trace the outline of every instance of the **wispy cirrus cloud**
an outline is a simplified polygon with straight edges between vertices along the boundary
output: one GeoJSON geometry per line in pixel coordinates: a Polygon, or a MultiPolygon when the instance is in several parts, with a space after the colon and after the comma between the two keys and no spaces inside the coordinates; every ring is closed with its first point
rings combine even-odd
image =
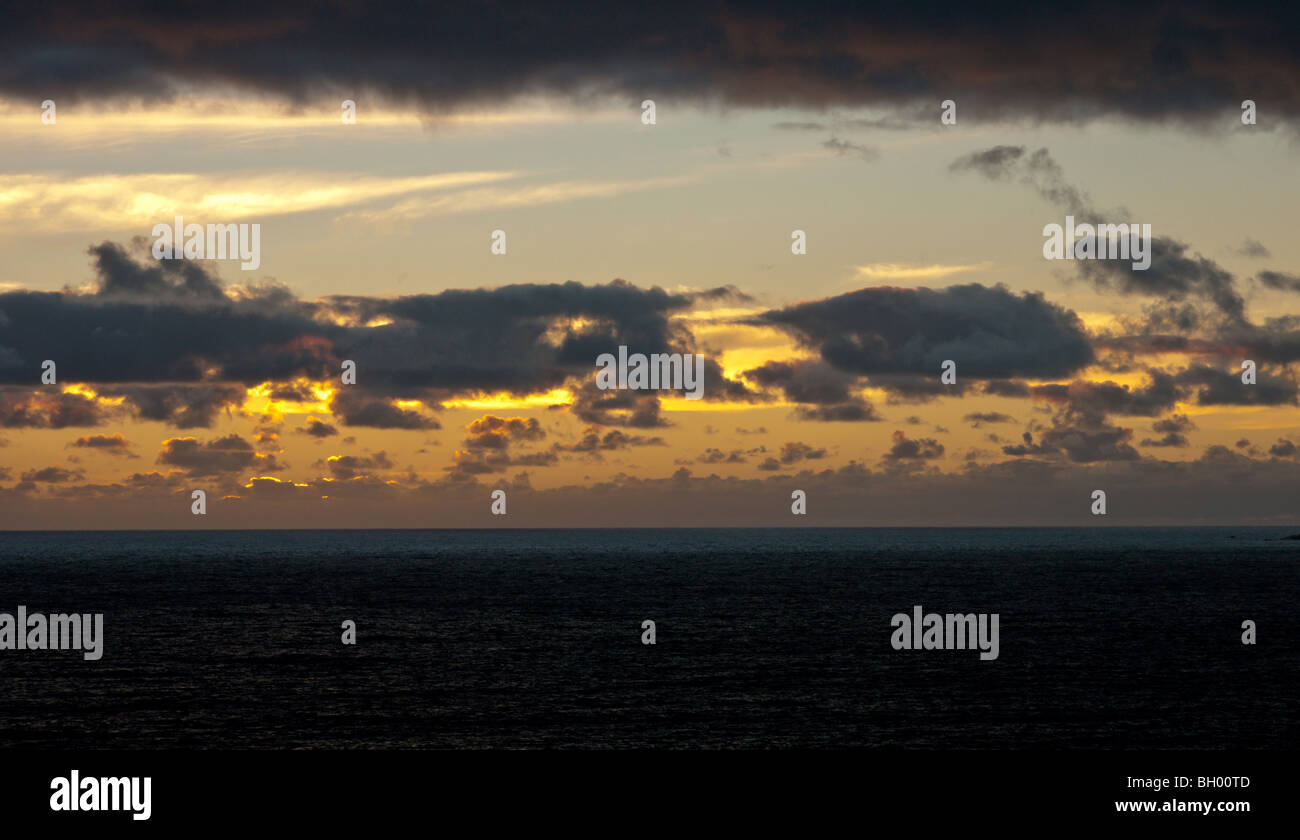
{"type": "Polygon", "coordinates": [[[857,275],[863,278],[888,281],[909,280],[929,280],[938,279],[956,274],[986,270],[992,267],[993,263],[988,261],[982,263],[946,265],[942,264],[914,265],[895,263],[876,263],[854,267],[857,275]]]}
{"type": "Polygon", "coordinates": [[[371,202],[518,178],[520,173],[509,171],[474,171],[398,177],[342,174],[334,172],[183,174],[154,173],[108,174],[62,177],[57,174],[0,174],[0,223],[12,233],[119,230],[145,228],[183,214],[189,222],[229,221],[355,206],[371,202]]]}

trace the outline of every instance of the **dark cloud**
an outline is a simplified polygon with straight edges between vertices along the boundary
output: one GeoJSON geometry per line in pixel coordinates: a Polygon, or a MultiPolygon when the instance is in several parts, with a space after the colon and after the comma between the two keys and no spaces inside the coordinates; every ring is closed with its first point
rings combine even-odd
{"type": "Polygon", "coordinates": [[[1023,444],[1003,446],[1001,451],[1007,455],[1018,457],[1036,455],[1049,456],[1059,454],[1059,449],[1055,446],[1044,444],[1035,444],[1031,433],[1025,432],[1022,436],[1023,444]]]}
{"type": "Polygon", "coordinates": [[[992,180],[1009,180],[1013,174],[1015,166],[1021,162],[1027,150],[1022,146],[1000,145],[969,153],[953,161],[949,166],[949,171],[956,172],[974,171],[992,180]]]}
{"type": "Polygon", "coordinates": [[[964,396],[973,385],[973,381],[959,376],[956,382],[951,384],[943,383],[938,375],[929,377],[921,377],[905,374],[875,374],[870,377],[870,386],[887,390],[887,405],[919,404],[926,403],[945,397],[964,396]]]}
{"type": "MultiPolygon", "coordinates": [[[[1185,395],[1172,375],[1152,369],[1148,374],[1149,382],[1144,386],[1136,388],[1111,382],[1076,381],[1068,384],[1053,384],[1031,387],[1033,398],[1047,402],[1054,411],[1050,426],[1038,429],[1039,444],[1034,444],[1030,433],[1024,434],[1024,445],[1003,447],[1003,453],[1015,456],[1048,454],[1050,450],[1062,452],[1073,463],[1135,460],[1141,457],[1130,443],[1134,430],[1113,424],[1106,417],[1110,414],[1157,417],[1171,409],[1185,395]]],[[[1176,419],[1169,419],[1159,431],[1168,429],[1177,432],[1181,427],[1176,419]]]]}
{"type": "Polygon", "coordinates": [[[793,362],[769,362],[743,373],[744,378],[766,389],[779,389],[787,401],[801,403],[796,409],[796,416],[803,420],[827,422],[874,422],[882,419],[870,402],[857,394],[862,384],[856,375],[839,370],[821,361],[797,361],[793,362]]]}
{"type": "Polygon", "coordinates": [[[637,428],[652,428],[668,426],[669,422],[661,414],[660,400],[655,394],[629,390],[600,390],[593,380],[589,379],[574,390],[574,401],[570,409],[575,416],[586,423],[604,426],[621,426],[637,428]]]}
{"type": "Polygon", "coordinates": [[[748,462],[747,454],[756,454],[761,450],[751,450],[747,453],[745,450],[735,449],[728,452],[724,452],[718,448],[709,447],[695,462],[705,464],[728,463],[738,464],[748,462]]]}
{"type": "Polygon", "coordinates": [[[999,412],[975,412],[964,415],[963,421],[971,424],[972,428],[979,429],[983,424],[988,423],[996,424],[1001,423],[1011,423],[1016,422],[1015,418],[1009,415],[999,412]]]}
{"type": "Polygon", "coordinates": [[[163,422],[178,428],[209,428],[220,412],[237,408],[242,405],[246,393],[244,388],[236,385],[205,384],[201,385],[122,385],[103,387],[99,393],[106,397],[123,397],[139,419],[163,422]]]}
{"type": "MultiPolygon", "coordinates": [[[[1076,260],[1070,263],[1080,275],[1102,291],[1160,298],[1165,304],[1196,298],[1208,301],[1231,323],[1243,323],[1245,303],[1237,289],[1233,275],[1208,258],[1190,252],[1187,244],[1153,231],[1150,243],[1150,265],[1142,270],[1134,268],[1132,261],[1113,259],[1076,260]]],[[[1126,213],[1110,215],[1096,210],[1087,195],[1067,181],[1062,168],[1044,147],[1031,153],[1022,146],[996,146],[958,158],[949,167],[952,172],[974,171],[992,180],[1007,180],[1013,178],[1035,190],[1043,200],[1076,217],[1076,224],[1125,223],[1141,224],[1126,213]]]]}
{"type": "Polygon", "coordinates": [[[1240,256],[1250,258],[1267,258],[1271,257],[1271,253],[1267,247],[1262,243],[1251,238],[1247,237],[1240,246],[1234,249],[1234,253],[1240,256]]]}
{"type": "Polygon", "coordinates": [[[86,448],[106,452],[110,454],[125,456],[130,454],[131,443],[122,434],[105,435],[98,434],[79,437],[69,445],[78,448],[86,448]]]}
{"type": "Polygon", "coordinates": [[[449,481],[454,483],[472,481],[476,476],[501,472],[511,467],[528,466],[533,468],[552,466],[558,462],[559,456],[553,451],[544,451],[528,453],[516,453],[500,450],[456,450],[453,464],[445,468],[449,481]]]}
{"type": "Polygon", "coordinates": [[[903,431],[898,430],[893,433],[893,443],[889,451],[883,456],[886,461],[915,461],[941,458],[945,450],[943,445],[933,438],[908,439],[903,431]]]}
{"type": "Polygon", "coordinates": [[[1155,422],[1152,426],[1152,430],[1156,432],[1168,433],[1173,432],[1183,432],[1197,429],[1195,424],[1188,416],[1180,414],[1174,414],[1167,418],[1155,422]]]}
{"type": "Polygon", "coordinates": [[[164,442],[157,458],[157,463],[186,469],[189,476],[208,476],[252,470],[262,473],[286,469],[285,465],[278,463],[274,456],[260,454],[255,451],[253,445],[235,433],[203,443],[193,437],[168,439],[164,442]]]}
{"type": "Polygon", "coordinates": [[[795,415],[803,420],[824,422],[880,422],[884,419],[869,402],[861,398],[854,398],[846,402],[838,404],[813,407],[805,406],[796,407],[795,415]]]}
{"type": "Polygon", "coordinates": [[[26,389],[0,386],[0,426],[10,428],[46,428],[59,429],[73,427],[92,427],[102,424],[107,419],[104,410],[91,398],[81,393],[57,391],[57,386],[51,385],[26,389]]]}
{"type": "Polygon", "coordinates": [[[512,466],[544,467],[558,463],[558,446],[546,451],[522,453],[516,451],[518,445],[542,440],[547,435],[535,418],[511,417],[507,418],[489,414],[475,420],[466,425],[467,436],[463,442],[463,449],[456,450],[452,464],[444,469],[448,472],[447,482],[460,483],[471,482],[479,475],[501,472],[512,466]]]}
{"type": "Polygon", "coordinates": [[[1167,236],[1153,235],[1150,243],[1152,264],[1145,270],[1136,270],[1128,260],[1076,260],[1073,264],[1082,277],[1092,282],[1099,290],[1161,298],[1164,302],[1179,301],[1189,297],[1198,297],[1209,301],[1233,322],[1244,322],[1245,301],[1237,290],[1233,275],[1213,261],[1198,254],[1189,254],[1189,245],[1167,236]]]}
{"type": "Polygon", "coordinates": [[[1066,414],[1098,418],[1107,414],[1146,416],[1159,416],[1173,407],[1184,394],[1179,387],[1179,378],[1157,370],[1148,371],[1149,381],[1144,387],[1135,388],[1110,381],[1103,382],[1079,380],[1066,384],[1051,384],[1031,387],[1031,394],[1036,398],[1053,404],[1066,414]]]}
{"type": "Polygon", "coordinates": [[[269,393],[270,399],[276,401],[296,402],[300,403],[314,401],[315,397],[310,386],[305,383],[285,382],[287,383],[275,383],[269,393]]]}
{"type": "Polygon", "coordinates": [[[1158,439],[1146,438],[1141,441],[1139,445],[1146,447],[1175,447],[1182,448],[1190,446],[1190,442],[1186,436],[1180,433],[1174,432],[1170,432],[1158,439]]]}
{"type": "Polygon", "coordinates": [[[306,423],[298,431],[303,434],[318,438],[322,438],[337,435],[338,431],[333,425],[321,421],[313,417],[308,419],[306,423]]]}
{"type": "Polygon", "coordinates": [[[990,395],[1012,398],[1025,398],[1030,396],[1030,387],[1025,383],[1007,380],[995,380],[986,381],[983,385],[983,392],[990,395]]]}
{"type": "Polygon", "coordinates": [[[468,435],[463,444],[467,449],[489,449],[504,450],[515,442],[539,440],[546,436],[537,419],[517,417],[505,418],[494,415],[486,415],[467,424],[468,435]]]}
{"type": "Polygon", "coordinates": [[[828,451],[824,448],[819,448],[800,442],[788,442],[783,445],[779,454],[780,463],[787,465],[806,460],[818,460],[826,457],[828,451]]]}
{"type": "Polygon", "coordinates": [[[82,471],[73,471],[55,466],[21,472],[21,481],[25,483],[40,483],[57,484],[78,481],[83,477],[82,471]]]}
{"type": "Polygon", "coordinates": [[[833,151],[836,155],[841,156],[852,154],[867,162],[876,161],[880,156],[879,150],[852,142],[842,140],[836,137],[831,137],[822,144],[823,148],[833,151]]]}
{"type": "Polygon", "coordinates": [[[338,367],[327,365],[332,338],[342,337],[341,327],[315,323],[308,308],[254,300],[173,295],[156,298],[107,292],[112,276],[102,261],[97,265],[100,291],[93,293],[19,291],[0,293],[0,310],[10,321],[0,340],[23,365],[0,367],[0,382],[29,384],[34,377],[27,368],[46,358],[40,348],[58,347],[59,380],[102,384],[195,383],[215,378],[249,384],[307,376],[319,379],[338,367]]]}
{"type": "MultiPolygon", "coordinates": [[[[0,384],[34,385],[47,347],[59,347],[59,380],[93,384],[104,396],[121,397],[137,416],[182,428],[209,427],[219,412],[242,405],[245,388],[271,381],[273,399],[303,401],[313,398],[306,382],[337,381],[343,359],[357,363],[358,384],[337,389],[330,410],[343,425],[401,429],[438,429],[438,420],[394,403],[411,399],[432,406],[458,395],[542,393],[593,373],[596,356],[625,344],[633,352],[691,352],[692,336],[674,317],[695,307],[751,300],[732,285],[681,294],[637,287],[618,279],[604,285],[519,285],[392,298],[342,296],[306,302],[274,283],[253,291],[227,292],[202,263],[152,260],[146,251],[136,257],[113,243],[92,247],[97,281],[93,292],[0,292],[0,384]]],[[[7,389],[0,393],[0,424],[19,426],[97,425],[104,420],[101,407],[84,397],[7,389]]],[[[581,393],[575,410],[589,422],[644,427],[662,425],[657,398],[623,392],[615,396],[581,393]]],[[[706,399],[759,399],[743,383],[725,379],[715,360],[706,358],[706,399]]]]}
{"type": "MultiPolygon", "coordinates": [[[[220,301],[225,299],[225,293],[215,275],[211,274],[203,261],[180,259],[153,260],[149,263],[139,263],[130,258],[124,248],[116,243],[105,242],[88,249],[95,262],[100,281],[98,296],[102,298],[139,298],[143,300],[163,299],[220,301]]],[[[133,242],[137,250],[144,250],[148,247],[142,237],[133,242]]]]}
{"type": "Polygon", "coordinates": [[[116,96],[144,99],[170,98],[197,84],[220,84],[294,101],[355,97],[364,109],[371,97],[413,102],[431,111],[499,101],[521,93],[548,92],[581,98],[608,92],[636,104],[646,96],[744,106],[869,106],[905,110],[924,107],[937,123],[939,101],[955,98],[963,120],[1013,119],[1074,122],[1109,116],[1158,123],[1231,118],[1245,97],[1267,103],[1268,113],[1284,119],[1300,112],[1300,96],[1287,81],[1297,76],[1298,17],[1272,4],[1237,3],[1230,7],[1096,2],[1074,9],[1075,19],[1104,24],[1064,25],[1057,7],[998,3],[804,4],[794,16],[786,5],[724,2],[619,6],[576,0],[561,16],[524,3],[475,2],[387,7],[349,3],[322,6],[298,0],[243,9],[233,18],[223,7],[179,6],[160,16],[156,4],[128,0],[111,4],[73,0],[56,5],[12,4],[6,11],[0,91],[20,100],[99,101],[116,96]]]}
{"type": "Polygon", "coordinates": [[[1134,460],[1140,457],[1137,451],[1129,443],[1133,434],[1132,430],[1100,422],[1081,421],[1076,423],[1070,423],[1063,420],[1040,432],[1043,445],[1064,451],[1069,460],[1077,463],[1134,460]]]}
{"type": "Polygon", "coordinates": [[[824,361],[839,370],[863,375],[884,374],[908,374],[937,382],[945,359],[957,364],[957,380],[1030,376],[1049,377],[1071,373],[1091,363],[1093,354],[1081,322],[1076,315],[1049,302],[1038,292],[1016,295],[1001,285],[991,288],[971,283],[942,289],[873,287],[764,313],[757,322],[777,326],[792,333],[803,346],[816,350],[824,361]]]}
{"type": "Polygon", "coordinates": [[[1287,373],[1273,374],[1258,370],[1256,385],[1243,385],[1240,372],[1226,371],[1204,365],[1193,365],[1175,375],[1174,379],[1179,385],[1187,386],[1193,391],[1198,405],[1297,405],[1297,384],[1287,373]]]}
{"type": "Polygon", "coordinates": [[[330,404],[330,410],[345,426],[370,427],[375,428],[417,430],[442,428],[436,419],[421,414],[417,411],[396,406],[391,400],[370,397],[365,394],[349,391],[346,386],[335,392],[330,404]]]}
{"type": "Polygon", "coordinates": [[[1269,453],[1275,457],[1294,458],[1300,450],[1293,441],[1283,438],[1279,438],[1277,442],[1269,448],[1269,453]]]}
{"type": "Polygon", "coordinates": [[[822,362],[814,361],[781,362],[769,361],[759,367],[743,372],[744,378],[765,388],[780,388],[786,399],[792,402],[819,404],[831,404],[849,401],[858,383],[858,377],[838,370],[822,362]]]}
{"type": "Polygon", "coordinates": [[[1272,289],[1290,291],[1300,291],[1300,275],[1273,271],[1260,271],[1255,278],[1263,285],[1272,289]]]}
{"type": "Polygon", "coordinates": [[[1185,433],[1197,429],[1193,421],[1185,415],[1175,414],[1152,424],[1152,431],[1163,434],[1163,437],[1157,439],[1149,438],[1143,439],[1139,445],[1151,447],[1167,447],[1184,448],[1190,446],[1190,442],[1185,433]]]}
{"type": "Polygon", "coordinates": [[[585,429],[583,437],[576,443],[569,445],[556,444],[556,448],[562,451],[589,453],[617,450],[638,446],[663,446],[668,444],[662,437],[656,436],[629,435],[618,429],[609,430],[602,437],[599,427],[591,426],[585,429]]]}

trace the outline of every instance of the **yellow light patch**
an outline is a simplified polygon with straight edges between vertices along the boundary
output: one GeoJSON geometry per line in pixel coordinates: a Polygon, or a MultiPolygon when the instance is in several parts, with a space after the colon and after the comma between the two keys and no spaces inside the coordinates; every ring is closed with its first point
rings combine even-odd
{"type": "Polygon", "coordinates": [[[573,403],[573,395],[567,388],[557,388],[542,394],[535,394],[522,397],[506,393],[463,399],[449,400],[442,404],[445,409],[501,410],[511,409],[542,408],[552,405],[569,405],[573,403]]]}

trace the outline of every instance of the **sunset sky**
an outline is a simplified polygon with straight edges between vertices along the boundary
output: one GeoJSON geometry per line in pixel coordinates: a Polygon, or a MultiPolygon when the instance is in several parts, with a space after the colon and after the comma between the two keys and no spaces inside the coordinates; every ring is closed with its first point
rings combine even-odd
{"type": "Polygon", "coordinates": [[[384,17],[344,3],[314,14],[295,4],[174,15],[102,9],[94,19],[15,9],[0,47],[0,528],[481,527],[652,525],[979,525],[1292,524],[1300,485],[1300,239],[1295,234],[1300,155],[1295,19],[1185,7],[1089,11],[1089,24],[984,7],[888,6],[889,12],[800,9],[798,17],[708,3],[619,12],[599,6],[506,21],[474,3],[384,17]],[[704,399],[594,389],[595,358],[624,344],[643,352],[699,352],[708,361],[704,399]],[[1048,262],[1042,228],[1069,215],[1152,225],[1154,261],[1146,272],[1118,262],[1048,262]],[[155,260],[151,230],[179,215],[188,223],[260,223],[261,266],[244,272],[237,261],[155,260]],[[507,489],[508,515],[489,514],[491,490],[507,489]],[[808,493],[808,516],[790,514],[791,490],[808,493]],[[208,515],[189,513],[193,489],[208,492],[208,515]],[[357,362],[357,385],[339,383],[341,361],[357,362]],[[1095,489],[1107,491],[1107,516],[1089,514],[1095,489]],[[957,362],[957,384],[940,384],[940,363],[957,362]],[[44,359],[57,362],[57,385],[40,384],[44,359]],[[956,102],[956,125],[940,124],[941,101],[956,102]],[[1242,99],[1257,102],[1257,124],[1242,124],[1242,99]],[[356,101],[356,124],[342,124],[341,100],[356,101]],[[807,254],[791,253],[793,230],[806,231],[807,254]],[[1240,381],[1245,359],[1258,365],[1256,385],[1240,381]],[[504,256],[489,250],[496,229],[508,237],[504,256]],[[656,124],[642,124],[644,99],[655,101],[656,124]]]}

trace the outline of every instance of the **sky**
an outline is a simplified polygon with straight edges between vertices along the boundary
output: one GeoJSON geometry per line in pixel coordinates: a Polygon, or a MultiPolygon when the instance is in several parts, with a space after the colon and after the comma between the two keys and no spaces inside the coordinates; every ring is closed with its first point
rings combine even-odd
{"type": "Polygon", "coordinates": [[[1006,4],[779,5],[692,3],[623,10],[580,2],[546,13],[511,4],[405,5],[381,11],[350,3],[189,10],[131,2],[6,7],[0,105],[0,529],[137,528],[1116,525],[1293,524],[1300,472],[1296,363],[1300,353],[1300,243],[1294,235],[1300,105],[1294,47],[1300,12],[1263,6],[1084,4],[1069,15],[1006,4]],[[597,388],[597,356],[619,350],[703,356],[704,395],[597,388]],[[1151,264],[1044,258],[1044,226],[1075,220],[1151,226],[1151,264]],[[154,229],[181,216],[187,223],[259,225],[259,261],[157,257],[154,229]],[[493,490],[506,491],[506,515],[491,513],[493,490]],[[192,513],[193,491],[206,493],[206,515],[192,513]],[[806,515],[792,513],[793,491],[806,494],[806,515]],[[356,363],[356,384],[342,382],[344,361],[356,363]]]}

